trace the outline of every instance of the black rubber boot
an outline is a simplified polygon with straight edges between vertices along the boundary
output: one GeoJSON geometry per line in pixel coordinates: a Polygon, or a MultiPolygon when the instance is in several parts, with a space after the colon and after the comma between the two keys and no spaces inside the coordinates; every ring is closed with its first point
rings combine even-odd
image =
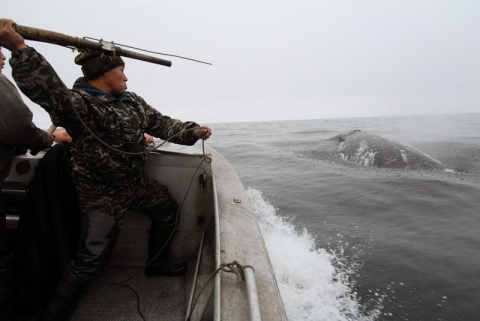
{"type": "Polygon", "coordinates": [[[174,201],[165,206],[148,209],[147,208],[146,213],[152,221],[149,238],[148,255],[148,264],[145,269],[145,275],[149,277],[154,277],[163,275],[173,277],[181,276],[186,272],[187,266],[186,264],[172,264],[168,259],[168,251],[171,240],[175,231],[178,206],[174,201]]]}
{"type": "Polygon", "coordinates": [[[91,282],[80,278],[71,273],[68,268],[67,271],[57,286],[55,293],[43,316],[39,319],[42,321],[65,321],[70,319],[73,314],[78,303],[88,289],[91,282]]]}
{"type": "Polygon", "coordinates": [[[175,229],[175,225],[165,226],[157,222],[152,222],[152,226],[150,232],[148,254],[148,261],[149,263],[145,269],[145,275],[149,277],[154,277],[164,275],[172,277],[182,276],[186,270],[186,264],[173,264],[168,261],[168,250],[170,243],[169,239],[175,229]]]}

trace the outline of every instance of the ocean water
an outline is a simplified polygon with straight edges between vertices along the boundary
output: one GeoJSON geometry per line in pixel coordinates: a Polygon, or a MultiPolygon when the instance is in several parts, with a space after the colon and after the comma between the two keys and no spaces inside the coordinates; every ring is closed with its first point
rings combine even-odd
{"type": "Polygon", "coordinates": [[[423,320],[480,320],[480,114],[465,114],[289,121],[211,124],[214,134],[208,142],[229,160],[242,180],[261,228],[274,268],[289,320],[423,320]],[[356,129],[375,134],[389,141],[406,145],[442,164],[441,169],[384,168],[355,163],[341,157],[337,142],[329,139],[356,129]]]}

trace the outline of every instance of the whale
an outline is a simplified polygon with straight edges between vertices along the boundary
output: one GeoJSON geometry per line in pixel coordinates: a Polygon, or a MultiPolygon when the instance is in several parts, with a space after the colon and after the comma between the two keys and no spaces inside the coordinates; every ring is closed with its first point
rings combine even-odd
{"type": "Polygon", "coordinates": [[[378,135],[359,130],[353,130],[345,134],[338,135],[330,139],[331,140],[338,142],[338,151],[343,160],[355,163],[364,166],[369,166],[383,168],[406,169],[444,170],[444,166],[437,160],[413,148],[403,144],[386,139],[378,135]]]}

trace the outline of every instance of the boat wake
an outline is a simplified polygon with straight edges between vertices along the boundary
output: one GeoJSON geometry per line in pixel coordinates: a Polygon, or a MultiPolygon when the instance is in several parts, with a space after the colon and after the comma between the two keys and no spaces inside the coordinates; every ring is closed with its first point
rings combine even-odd
{"type": "Polygon", "coordinates": [[[313,237],[305,229],[302,234],[295,231],[294,225],[277,215],[275,207],[266,200],[260,191],[248,187],[247,193],[253,209],[259,223],[285,306],[288,318],[292,321],[301,320],[339,320],[375,320],[380,314],[380,301],[374,310],[363,311],[360,301],[352,285],[352,280],[353,269],[343,264],[341,255],[330,250],[317,248],[313,237]]]}

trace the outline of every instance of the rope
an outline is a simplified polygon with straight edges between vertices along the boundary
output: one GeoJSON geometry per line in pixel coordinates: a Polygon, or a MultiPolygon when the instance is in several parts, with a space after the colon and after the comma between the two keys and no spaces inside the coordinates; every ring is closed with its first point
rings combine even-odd
{"type": "Polygon", "coordinates": [[[110,283],[107,285],[124,287],[130,290],[134,293],[136,299],[136,303],[137,311],[139,315],[142,320],[147,321],[141,310],[140,304],[140,300],[138,292],[132,287],[129,285],[120,283],[118,284],[114,283],[110,283]]]}
{"type": "Polygon", "coordinates": [[[236,261],[232,261],[231,263],[223,263],[210,275],[205,284],[201,289],[194,301],[186,318],[185,321],[190,321],[193,312],[197,303],[203,292],[206,288],[212,281],[217,274],[221,271],[228,273],[232,273],[240,277],[245,281],[245,277],[243,273],[243,269],[250,268],[255,271],[253,267],[249,265],[243,266],[236,261]]]}
{"type": "Polygon", "coordinates": [[[128,289],[134,293],[136,300],[137,311],[142,320],[147,321],[144,316],[141,310],[140,303],[140,297],[138,293],[131,285],[125,284],[143,272],[146,267],[147,267],[162,253],[173,237],[177,227],[181,209],[187,197],[196,175],[201,166],[204,162],[209,163],[212,161],[210,157],[205,154],[204,139],[202,145],[203,158],[195,170],[193,174],[187,189],[184,197],[178,207],[176,215],[175,227],[165,243],[150,261],[144,266],[135,273],[134,273],[129,277],[122,281],[117,283],[108,283],[107,285],[124,287],[128,289]]]}
{"type": "Polygon", "coordinates": [[[226,263],[220,265],[219,269],[225,272],[229,273],[233,273],[237,275],[237,277],[241,277],[243,281],[244,279],[245,281],[244,273],[243,275],[243,270],[246,268],[252,268],[253,271],[254,269],[252,266],[248,265],[243,266],[236,261],[233,261],[233,262],[225,264],[226,263]]]}

